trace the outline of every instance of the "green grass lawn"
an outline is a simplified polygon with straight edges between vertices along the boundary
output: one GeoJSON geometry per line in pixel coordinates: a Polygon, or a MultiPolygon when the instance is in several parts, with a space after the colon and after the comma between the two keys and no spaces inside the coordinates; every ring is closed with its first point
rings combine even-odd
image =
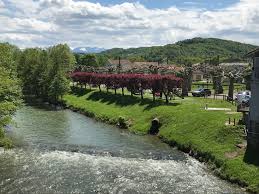
{"type": "Polygon", "coordinates": [[[207,103],[209,107],[229,108],[235,112],[236,107],[225,101],[209,99],[188,97],[184,99],[177,98],[166,105],[163,100],[158,99],[154,104],[151,95],[146,94],[144,100],[141,100],[139,96],[132,97],[129,95],[122,96],[121,94],[114,95],[114,93],[99,92],[98,90],[84,90],[75,89],[73,93],[64,96],[64,100],[68,107],[75,108],[89,116],[94,117],[103,121],[113,124],[117,123],[119,118],[122,117],[130,124],[129,130],[138,134],[147,134],[150,128],[152,119],[156,117],[161,121],[162,125],[160,129],[159,135],[162,139],[170,144],[175,145],[180,149],[184,151],[192,150],[193,154],[202,161],[208,162],[221,177],[248,187],[248,189],[255,192],[259,192],[259,167],[252,164],[248,164],[243,161],[245,150],[237,147],[237,144],[244,142],[242,126],[235,127],[225,125],[229,117],[237,120],[241,118],[241,114],[227,114],[223,111],[207,111],[204,108],[207,103]]]}

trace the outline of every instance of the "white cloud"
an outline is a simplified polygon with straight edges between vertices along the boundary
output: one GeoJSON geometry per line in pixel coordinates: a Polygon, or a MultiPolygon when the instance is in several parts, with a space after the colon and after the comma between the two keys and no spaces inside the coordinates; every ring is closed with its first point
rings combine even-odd
{"type": "Polygon", "coordinates": [[[0,8],[4,7],[5,5],[3,1],[1,0],[0,1],[0,8]]]}
{"type": "Polygon", "coordinates": [[[257,37],[259,34],[259,0],[243,0],[229,7],[213,11],[201,9],[180,9],[176,7],[172,7],[167,9],[149,9],[138,3],[126,3],[110,6],[104,6],[98,3],[91,3],[86,1],[64,0],[44,0],[36,1],[32,0],[22,1],[9,0],[9,6],[1,9],[1,4],[2,0],[0,0],[0,21],[1,25],[0,34],[0,40],[5,41],[6,40],[26,46],[45,46],[63,42],[67,42],[71,47],[84,46],[95,46],[108,48],[115,47],[129,47],[158,45],[170,43],[180,40],[197,36],[225,38],[255,44],[259,44],[257,37]],[[17,12],[10,14],[11,10],[16,8],[17,12]]]}

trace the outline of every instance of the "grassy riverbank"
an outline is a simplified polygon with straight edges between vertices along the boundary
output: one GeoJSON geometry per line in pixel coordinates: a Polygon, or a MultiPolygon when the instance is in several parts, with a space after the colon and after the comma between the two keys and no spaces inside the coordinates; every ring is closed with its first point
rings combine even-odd
{"type": "Polygon", "coordinates": [[[176,99],[167,105],[162,101],[157,100],[154,104],[148,97],[141,101],[140,97],[123,96],[119,94],[115,95],[112,93],[85,90],[77,91],[68,95],[64,96],[65,103],[70,107],[78,110],[86,115],[108,123],[115,124],[120,120],[126,120],[130,131],[140,134],[147,134],[150,127],[151,120],[156,117],[160,120],[162,124],[159,135],[163,140],[172,145],[176,146],[183,151],[188,152],[195,157],[210,164],[210,166],[217,174],[223,178],[246,187],[251,191],[259,193],[259,167],[252,164],[248,164],[243,161],[245,154],[245,149],[235,146],[244,142],[242,127],[226,126],[225,124],[229,118],[238,120],[242,115],[219,111],[208,111],[204,109],[206,103],[211,107],[229,108],[235,111],[235,107],[229,103],[218,100],[195,98],[190,97],[185,99],[176,99]]]}

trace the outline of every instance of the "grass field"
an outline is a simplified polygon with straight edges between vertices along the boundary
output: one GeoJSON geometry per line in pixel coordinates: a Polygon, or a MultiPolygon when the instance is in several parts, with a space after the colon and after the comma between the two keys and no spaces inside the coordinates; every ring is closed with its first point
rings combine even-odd
{"type": "Polygon", "coordinates": [[[230,108],[231,112],[236,110],[236,107],[225,101],[209,99],[188,97],[184,99],[177,98],[166,105],[163,100],[157,99],[156,103],[152,102],[151,95],[145,95],[145,99],[141,100],[138,95],[133,97],[129,95],[122,96],[121,94],[114,95],[114,93],[99,92],[97,89],[92,91],[83,89],[74,88],[74,90],[71,94],[64,96],[64,100],[67,106],[78,110],[86,115],[108,123],[115,124],[122,118],[127,121],[130,131],[139,134],[147,134],[151,125],[151,120],[155,117],[159,119],[162,124],[159,135],[165,142],[176,146],[183,151],[188,152],[195,157],[210,164],[210,166],[220,177],[247,187],[250,191],[259,192],[259,167],[252,164],[248,164],[243,161],[245,154],[245,149],[239,148],[235,145],[241,144],[245,141],[243,135],[243,126],[226,126],[225,124],[229,118],[237,120],[241,118],[241,114],[232,114],[221,111],[207,111],[204,108],[207,103],[209,107],[230,108]]]}

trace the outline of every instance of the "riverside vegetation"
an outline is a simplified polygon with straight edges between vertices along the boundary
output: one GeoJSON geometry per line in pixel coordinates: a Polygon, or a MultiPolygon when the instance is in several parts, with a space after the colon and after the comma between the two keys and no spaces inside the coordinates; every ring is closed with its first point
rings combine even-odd
{"type": "Polygon", "coordinates": [[[243,126],[226,126],[225,124],[229,117],[237,120],[241,118],[241,114],[236,114],[228,115],[223,112],[215,111],[206,111],[204,107],[206,103],[213,107],[230,108],[233,112],[237,108],[230,103],[218,100],[188,97],[184,99],[177,99],[167,105],[162,101],[152,102],[152,96],[142,100],[138,97],[131,97],[130,94],[122,96],[121,94],[114,95],[113,93],[101,92],[97,90],[87,90],[78,88],[74,88],[70,95],[64,95],[64,102],[70,108],[78,111],[86,115],[111,124],[125,123],[126,128],[135,133],[140,134],[147,134],[150,128],[151,120],[156,117],[160,120],[162,124],[159,134],[162,140],[172,145],[176,146],[181,150],[189,153],[201,161],[207,162],[210,166],[219,176],[232,182],[237,183],[245,187],[252,192],[259,192],[259,169],[257,166],[248,164],[243,161],[245,153],[245,149],[239,149],[236,145],[244,142],[243,126]]]}
{"type": "Polygon", "coordinates": [[[17,64],[17,58],[19,50],[17,47],[4,43],[5,44],[0,44],[0,146],[3,146],[8,148],[12,146],[12,145],[11,141],[7,138],[5,136],[4,131],[4,127],[6,127],[11,121],[12,116],[15,112],[21,103],[21,85],[19,80],[18,80],[15,68],[17,64]]]}
{"type": "Polygon", "coordinates": [[[12,116],[20,105],[22,104],[22,92],[26,98],[26,96],[41,98],[52,103],[57,103],[59,97],[60,97],[69,91],[69,80],[67,74],[73,67],[75,63],[75,59],[68,46],[60,44],[46,49],[36,48],[29,48],[22,51],[17,47],[6,43],[0,43],[0,146],[12,147],[12,143],[4,134],[4,128],[6,128],[11,121],[12,116]]]}

